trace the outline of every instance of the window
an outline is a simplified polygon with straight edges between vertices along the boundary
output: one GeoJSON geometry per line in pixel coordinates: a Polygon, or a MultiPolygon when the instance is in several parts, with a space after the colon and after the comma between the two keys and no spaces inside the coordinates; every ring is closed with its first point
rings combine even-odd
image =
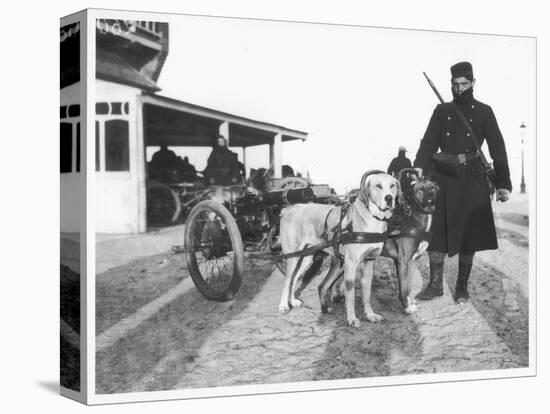
{"type": "Polygon", "coordinates": [[[81,138],[80,123],[79,121],[76,125],[76,172],[80,172],[81,152],[80,150],[81,146],[81,138]]]}
{"type": "Polygon", "coordinates": [[[119,115],[122,114],[122,102],[112,102],[111,105],[111,114],[115,115],[119,115]]]}
{"type": "Polygon", "coordinates": [[[72,124],[70,123],[62,122],[60,125],[60,173],[70,173],[72,169],[72,124]]]}
{"type": "Polygon", "coordinates": [[[114,120],[105,121],[105,167],[106,171],[129,171],[129,123],[125,120],[116,119],[114,120]]]}
{"type": "Polygon", "coordinates": [[[95,167],[96,171],[100,171],[100,141],[99,137],[100,133],[99,128],[100,128],[100,124],[97,120],[95,123],[95,167]]]}

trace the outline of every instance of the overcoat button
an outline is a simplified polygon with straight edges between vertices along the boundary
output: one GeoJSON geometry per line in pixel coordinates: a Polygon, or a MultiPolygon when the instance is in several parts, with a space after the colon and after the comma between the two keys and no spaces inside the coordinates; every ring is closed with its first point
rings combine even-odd
{"type": "Polygon", "coordinates": [[[473,119],[470,118],[470,122],[473,122],[473,119]]]}
{"type": "Polygon", "coordinates": [[[450,133],[448,132],[445,134],[448,136],[450,136],[450,133]]]}
{"type": "Polygon", "coordinates": [[[465,134],[469,137],[470,135],[470,133],[465,134]]]}
{"type": "Polygon", "coordinates": [[[451,117],[449,115],[448,120],[451,120],[451,117]]]}
{"type": "Polygon", "coordinates": [[[470,106],[472,107],[473,110],[475,107],[475,105],[470,106]]]}

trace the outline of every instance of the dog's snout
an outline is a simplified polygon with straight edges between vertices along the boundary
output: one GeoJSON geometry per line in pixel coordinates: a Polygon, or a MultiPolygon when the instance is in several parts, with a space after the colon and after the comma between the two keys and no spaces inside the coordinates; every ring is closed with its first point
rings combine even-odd
{"type": "Polygon", "coordinates": [[[393,200],[393,197],[390,195],[386,195],[385,198],[385,200],[387,204],[391,204],[393,200]]]}

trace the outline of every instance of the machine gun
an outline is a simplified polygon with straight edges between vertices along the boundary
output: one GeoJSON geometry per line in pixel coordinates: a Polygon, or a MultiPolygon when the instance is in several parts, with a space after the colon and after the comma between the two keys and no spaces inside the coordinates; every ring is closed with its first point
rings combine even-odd
{"type": "Polygon", "coordinates": [[[293,188],[269,191],[262,194],[255,194],[250,192],[238,197],[231,203],[226,203],[226,207],[232,214],[235,219],[240,230],[243,240],[251,242],[258,242],[266,238],[268,234],[278,234],[281,209],[291,204],[315,202],[325,203],[329,202],[331,195],[330,188],[325,185],[310,185],[310,186],[299,188],[293,188]]]}

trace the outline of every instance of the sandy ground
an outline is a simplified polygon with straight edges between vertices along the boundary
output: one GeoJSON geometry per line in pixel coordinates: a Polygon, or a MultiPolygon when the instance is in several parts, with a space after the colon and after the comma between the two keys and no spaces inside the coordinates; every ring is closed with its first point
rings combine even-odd
{"type": "MultiPolygon", "coordinates": [[[[96,389],[98,393],[107,393],[305,381],[440,372],[454,372],[523,367],[528,366],[528,215],[525,198],[519,197],[509,205],[495,204],[500,250],[477,254],[471,278],[471,301],[463,306],[456,305],[452,299],[457,270],[457,258],[447,259],[445,267],[445,296],[429,302],[421,302],[417,313],[411,316],[403,314],[397,296],[397,282],[392,262],[383,258],[377,259],[373,287],[373,307],[386,317],[380,324],[363,323],[359,329],[346,327],[343,303],[337,304],[333,315],[321,315],[317,297],[317,279],[303,292],[304,306],[281,316],[277,309],[283,278],[270,261],[248,258],[242,286],[235,300],[224,303],[210,302],[204,299],[194,286],[187,272],[184,256],[166,252],[133,260],[129,263],[105,271],[97,276],[96,389]]],[[[420,274],[415,279],[413,292],[419,291],[428,276],[427,257],[421,257],[420,274]]],[[[358,299],[357,308],[359,315],[362,307],[358,299]]]]}

